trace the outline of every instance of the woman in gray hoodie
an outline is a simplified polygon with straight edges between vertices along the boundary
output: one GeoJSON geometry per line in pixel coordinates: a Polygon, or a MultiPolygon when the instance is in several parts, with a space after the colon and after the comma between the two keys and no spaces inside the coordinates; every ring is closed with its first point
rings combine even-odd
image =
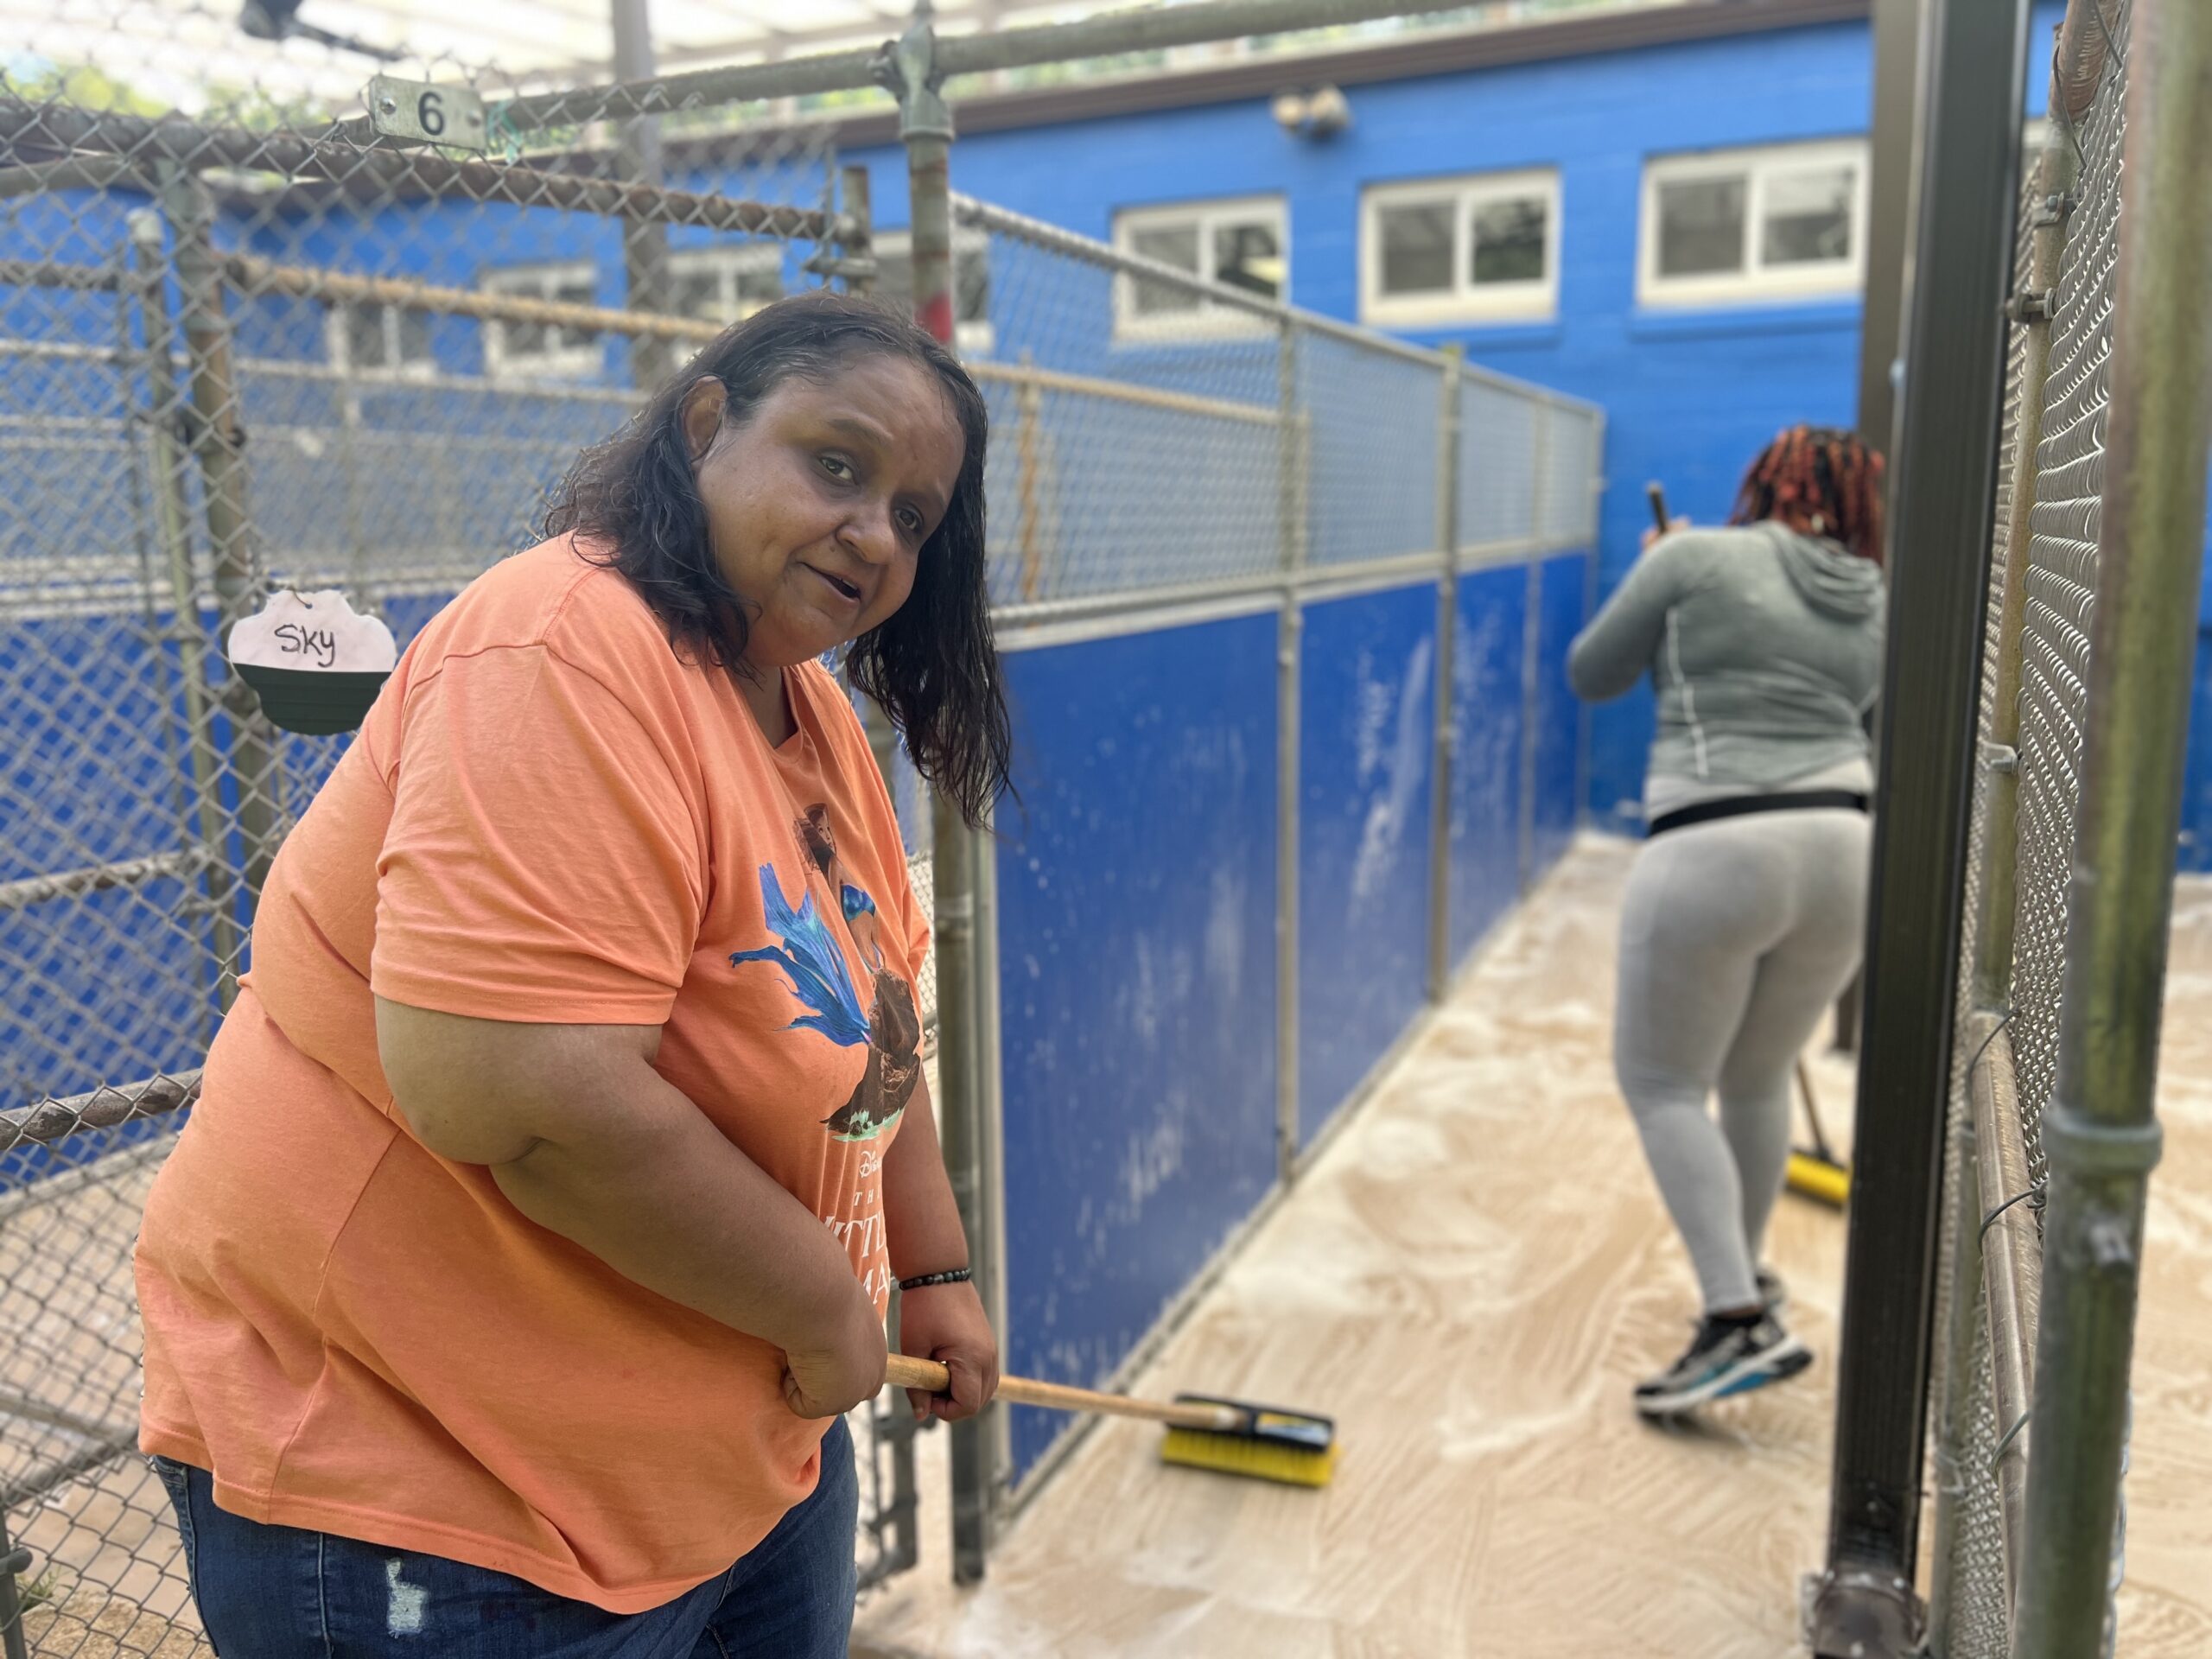
{"type": "Polygon", "coordinates": [[[1577,695],[1593,701],[1622,696],[1649,671],[1657,696],[1657,728],[1645,780],[1648,840],[1637,856],[1624,900],[1615,1032],[1615,1067],[1656,1181],[1698,1275],[1704,1306],[1694,1339],[1679,1360],[1636,1389],[1638,1410],[1661,1418],[1796,1375],[1811,1355],[1779,1320],[1780,1283],[1758,1265],[1762,1240],[1788,1161],[1793,1066],[1820,1020],[1858,968],[1862,945],[1872,773],[1865,718],[1878,689],[1883,649],[1881,460],[1846,431],[1799,427],[1779,435],[1746,473],[1728,528],[1647,535],[1644,555],[1571,648],[1567,671],[1577,695]]]}

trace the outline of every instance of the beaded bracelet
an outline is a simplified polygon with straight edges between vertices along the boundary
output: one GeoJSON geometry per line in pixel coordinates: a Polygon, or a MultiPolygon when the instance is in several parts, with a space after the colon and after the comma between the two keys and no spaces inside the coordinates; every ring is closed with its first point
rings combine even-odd
{"type": "Polygon", "coordinates": [[[966,1267],[915,1276],[898,1281],[899,1289],[903,1292],[952,1283],[968,1282],[972,1280],[972,1271],[966,1267]]]}

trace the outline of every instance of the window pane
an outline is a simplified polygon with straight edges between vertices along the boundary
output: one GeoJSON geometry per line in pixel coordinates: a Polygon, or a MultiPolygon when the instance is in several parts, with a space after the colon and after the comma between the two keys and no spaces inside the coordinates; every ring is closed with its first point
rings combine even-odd
{"type": "Polygon", "coordinates": [[[1760,244],[1762,262],[1767,265],[1842,262],[1851,259],[1852,212],[1856,169],[1846,164],[1771,174],[1766,182],[1760,244]]]}
{"type": "MultiPolygon", "coordinates": [[[[1139,230],[1131,234],[1130,248],[1133,254],[1196,274],[1199,270],[1198,230],[1195,224],[1139,230]]],[[[1135,310],[1141,316],[1194,312],[1199,308],[1198,297],[1184,289],[1140,279],[1134,283],[1135,310]]]]}
{"type": "Polygon", "coordinates": [[[1477,205],[1471,213],[1471,257],[1470,279],[1475,285],[1541,282],[1545,278],[1548,202],[1542,196],[1496,200],[1477,205]]]}
{"type": "Polygon", "coordinates": [[[1658,190],[1658,273],[1664,277],[1740,272],[1745,264],[1745,180],[1738,176],[1690,180],[1662,184],[1658,190]]]}
{"type": "MultiPolygon", "coordinates": [[[[590,306],[596,304],[596,290],[594,282],[588,276],[561,281],[551,297],[563,304],[590,306]]],[[[592,328],[563,325],[559,330],[560,343],[563,349],[590,348],[598,343],[598,333],[592,328]]]]}
{"type": "Polygon", "coordinates": [[[1194,224],[1136,230],[1130,238],[1131,251],[1138,257],[1169,265],[1195,274],[1199,270],[1198,252],[1198,227],[1194,224]]]}
{"type": "Polygon", "coordinates": [[[428,313],[409,309],[397,312],[399,354],[399,362],[405,364],[429,363],[433,357],[430,337],[430,318],[428,313]]]}
{"type": "Polygon", "coordinates": [[[1270,298],[1281,296],[1287,269],[1277,231],[1272,224],[1262,222],[1217,224],[1213,236],[1213,278],[1217,282],[1270,298]]]}
{"type": "Polygon", "coordinates": [[[346,362],[354,370],[387,367],[384,322],[384,309],[380,307],[347,307],[343,313],[346,362]]]}
{"type": "Polygon", "coordinates": [[[1378,211],[1376,220],[1381,240],[1381,292],[1387,296],[1447,292],[1452,285],[1452,208],[1448,201],[1388,207],[1378,211]]]}

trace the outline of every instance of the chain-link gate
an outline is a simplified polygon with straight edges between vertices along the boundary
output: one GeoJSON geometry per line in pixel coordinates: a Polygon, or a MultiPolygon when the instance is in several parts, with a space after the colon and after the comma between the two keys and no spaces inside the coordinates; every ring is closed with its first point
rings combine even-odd
{"type": "MultiPolygon", "coordinates": [[[[1935,1650],[1950,1659],[2004,1659],[2013,1653],[2024,1535],[2030,1412],[2043,1274],[2042,1213],[2050,1168],[2040,1128],[2059,1082],[2063,1005],[2069,959],[2069,894],[2082,806],[2091,646],[2108,473],[2107,419],[2120,246],[2131,10],[2128,0],[2076,0],[2054,66],[2050,132],[2042,152],[2029,158],[2019,219],[1979,729],[1980,775],[1968,841],[1969,896],[1959,974],[1950,1152],[1946,1225],[1955,1232],[1941,1297],[1949,1303],[1949,1371],[1940,1387],[1935,1650]]],[[[2120,1538],[2113,1538],[2112,1589],[2120,1583],[2120,1538]]]]}

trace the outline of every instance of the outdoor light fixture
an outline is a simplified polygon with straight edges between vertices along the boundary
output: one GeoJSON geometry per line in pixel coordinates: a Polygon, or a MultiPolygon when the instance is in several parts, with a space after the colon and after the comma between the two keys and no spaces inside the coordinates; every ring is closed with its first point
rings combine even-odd
{"type": "Polygon", "coordinates": [[[396,60],[406,55],[403,51],[374,46],[349,36],[340,35],[301,21],[297,15],[303,0],[245,0],[240,17],[241,31],[253,38],[276,42],[296,37],[385,61],[396,60]]]}
{"type": "Polygon", "coordinates": [[[1332,84],[1315,87],[1287,89],[1276,94],[1271,106],[1274,118],[1283,129],[1293,135],[1314,139],[1329,137],[1347,129],[1351,124],[1351,111],[1345,96],[1332,84]]]}

